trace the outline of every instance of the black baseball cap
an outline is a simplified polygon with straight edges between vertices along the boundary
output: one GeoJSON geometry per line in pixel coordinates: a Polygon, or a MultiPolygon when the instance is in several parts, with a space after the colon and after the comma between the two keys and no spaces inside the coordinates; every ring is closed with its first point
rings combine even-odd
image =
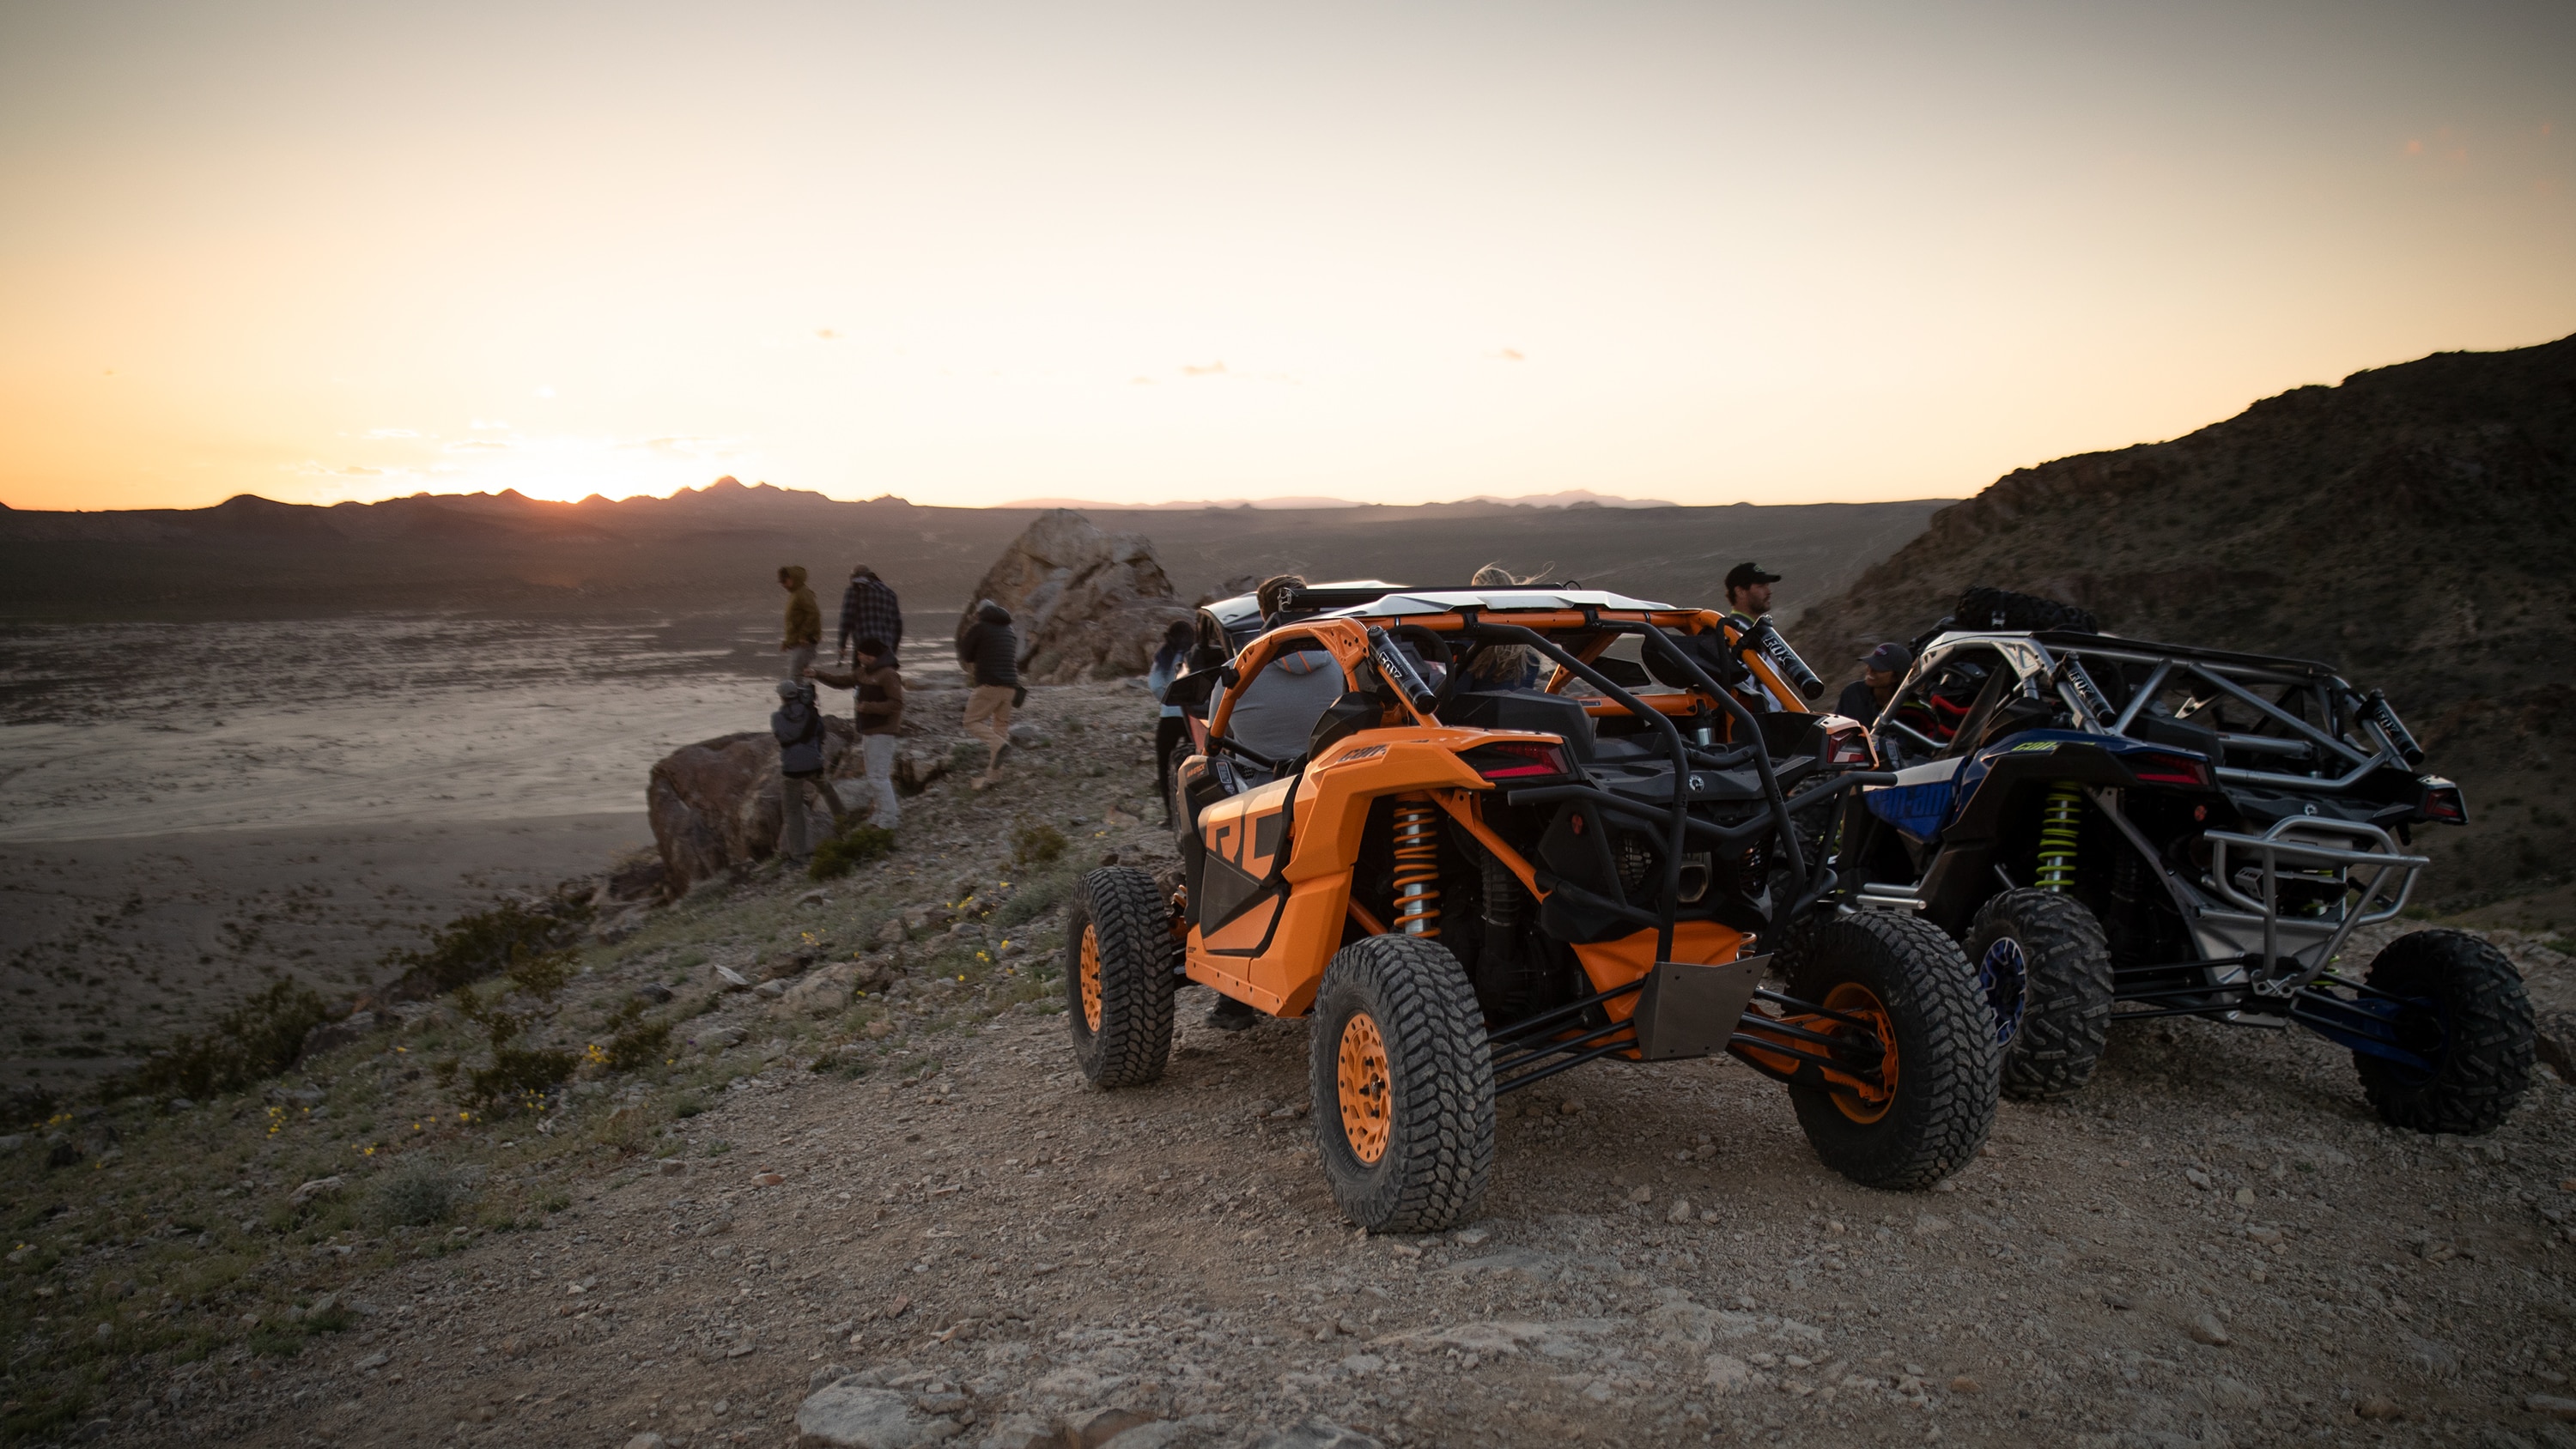
{"type": "Polygon", "coordinates": [[[1890,641],[1880,643],[1859,659],[1869,669],[1892,673],[1902,673],[1912,664],[1912,655],[1904,645],[1890,641]]]}
{"type": "Polygon", "coordinates": [[[1725,588],[1734,589],[1757,584],[1766,584],[1779,581],[1780,575],[1763,571],[1757,563],[1748,561],[1738,565],[1726,575],[1724,582],[1725,588]]]}

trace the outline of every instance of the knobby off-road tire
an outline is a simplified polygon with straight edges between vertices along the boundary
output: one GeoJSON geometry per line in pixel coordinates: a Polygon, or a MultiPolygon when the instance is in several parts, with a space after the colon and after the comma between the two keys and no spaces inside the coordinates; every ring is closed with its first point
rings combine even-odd
{"type": "Polygon", "coordinates": [[[1490,1174],[1496,1135],[1491,1058],[1477,997],[1457,959],[1432,940],[1383,934],[1353,943],[1335,954],[1322,979],[1310,1025],[1311,1114],[1327,1182],[1348,1220],[1372,1232],[1420,1233],[1446,1230],[1473,1218],[1490,1174]]]}
{"type": "Polygon", "coordinates": [[[1138,1086],[1160,1079],[1168,1060],[1173,1032],[1175,983],[1166,908],[1152,876],[1138,868],[1108,867],[1087,872],[1077,883],[1067,922],[1064,971],[1070,1033],[1077,1062],[1089,1082],[1107,1088],[1138,1086]]]}
{"type": "Polygon", "coordinates": [[[2413,932],[2392,942],[2373,959],[2364,978],[2370,987],[2402,997],[2432,999],[2433,1016],[2399,1021],[2400,1042],[2435,1062],[2430,1074],[2357,1051],[2353,1057],[2368,1101],[2386,1123],[2427,1133],[2484,1134],[2500,1126],[2529,1087],[2535,1055],[2535,1016],[2519,972],[2494,946],[2464,931],[2437,929],[2413,932]]]}
{"type": "Polygon", "coordinates": [[[2014,888],[1990,899],[1976,914],[1964,950],[2002,1042],[2002,1092],[2018,1100],[2046,1100],[2070,1095],[2087,1084],[2100,1059],[2113,1013],[2114,980],[2106,934],[2091,910],[2069,896],[2031,888],[2014,888]],[[2000,978],[2017,962],[2021,977],[2017,1025],[2008,1020],[1994,989],[2004,986],[2000,978]]]}
{"type": "Polygon", "coordinates": [[[1853,1011],[1857,992],[1836,1001],[1837,987],[1854,987],[1875,999],[1893,1031],[1894,1095],[1871,1121],[1865,1104],[1818,1087],[1789,1087],[1798,1121],[1825,1165],[1857,1183],[1886,1190],[1922,1190],[1970,1163],[1991,1130],[1999,1097],[1991,1015],[1976,987],[1976,976],[1955,943],[1936,927],[1914,916],[1864,910],[1810,924],[1797,931],[1781,965],[1789,994],[1805,1001],[1853,1011]]]}

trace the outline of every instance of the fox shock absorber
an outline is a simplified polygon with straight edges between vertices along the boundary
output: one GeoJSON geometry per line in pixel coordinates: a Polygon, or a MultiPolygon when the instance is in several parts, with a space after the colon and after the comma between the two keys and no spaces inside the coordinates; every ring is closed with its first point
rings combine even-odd
{"type": "Polygon", "coordinates": [[[2052,785],[2043,803],[2037,861],[2036,884],[2039,889],[2063,894],[2073,886],[2076,868],[2081,791],[2074,783],[2061,781],[2052,785]]]}
{"type": "Polygon", "coordinates": [[[1397,797],[1394,802],[1394,932],[1429,937],[1438,935],[1438,809],[1427,796],[1417,793],[1397,797]]]}

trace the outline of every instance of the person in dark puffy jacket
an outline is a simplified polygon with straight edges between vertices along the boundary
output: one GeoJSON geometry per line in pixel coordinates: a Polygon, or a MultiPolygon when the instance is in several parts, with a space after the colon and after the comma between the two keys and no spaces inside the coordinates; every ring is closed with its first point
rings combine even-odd
{"type": "Polygon", "coordinates": [[[971,685],[962,723],[967,734],[988,744],[990,753],[985,771],[970,783],[979,793],[999,780],[999,763],[1008,745],[1012,711],[1020,694],[1016,638],[1010,614],[993,600],[982,600],[958,640],[958,660],[971,685]]]}
{"type": "Polygon", "coordinates": [[[846,826],[846,811],[825,772],[826,732],[811,683],[783,680],[776,686],[781,703],[771,717],[771,729],[778,744],[782,777],[781,804],[784,829],[782,852],[789,861],[801,864],[810,859],[807,790],[818,792],[831,813],[836,835],[846,826]]]}

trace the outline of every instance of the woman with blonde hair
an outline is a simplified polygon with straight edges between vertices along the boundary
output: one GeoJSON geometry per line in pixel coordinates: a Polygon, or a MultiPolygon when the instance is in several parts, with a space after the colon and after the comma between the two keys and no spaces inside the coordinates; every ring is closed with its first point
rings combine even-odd
{"type": "MultiPolygon", "coordinates": [[[[1464,688],[1471,691],[1499,691],[1534,688],[1539,684],[1543,660],[1537,651],[1525,645],[1487,646],[1475,654],[1468,667],[1464,688]]],[[[1477,568],[1471,579],[1471,586],[1478,588],[1517,588],[1532,581],[1514,576],[1496,561],[1477,568]]]]}

